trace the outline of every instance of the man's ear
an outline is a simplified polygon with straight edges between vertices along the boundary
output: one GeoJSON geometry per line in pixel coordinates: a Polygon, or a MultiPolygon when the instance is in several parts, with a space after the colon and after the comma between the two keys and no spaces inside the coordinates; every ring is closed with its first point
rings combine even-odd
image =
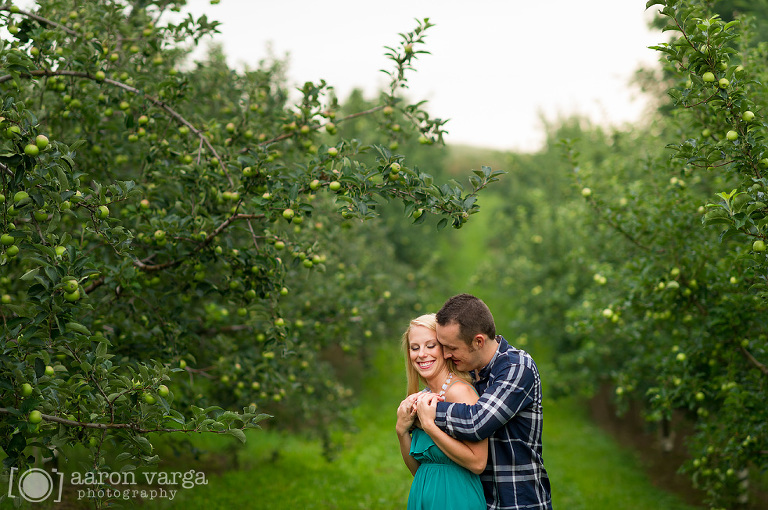
{"type": "Polygon", "coordinates": [[[485,344],[485,336],[481,334],[476,334],[473,338],[472,342],[475,349],[482,350],[485,344]]]}

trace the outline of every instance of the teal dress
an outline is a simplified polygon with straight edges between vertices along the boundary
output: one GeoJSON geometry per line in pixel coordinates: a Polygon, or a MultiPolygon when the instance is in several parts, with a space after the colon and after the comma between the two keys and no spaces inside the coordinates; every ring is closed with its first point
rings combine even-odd
{"type": "Polygon", "coordinates": [[[486,502],[479,476],[457,464],[442,452],[427,433],[421,429],[415,428],[412,435],[410,455],[420,463],[411,486],[408,501],[407,510],[486,510],[486,502]]]}

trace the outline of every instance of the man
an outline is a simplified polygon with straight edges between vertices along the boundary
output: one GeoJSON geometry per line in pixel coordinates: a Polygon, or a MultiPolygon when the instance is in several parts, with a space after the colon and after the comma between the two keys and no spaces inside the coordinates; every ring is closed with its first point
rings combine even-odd
{"type": "Polygon", "coordinates": [[[436,398],[422,400],[418,409],[420,419],[433,419],[437,426],[460,440],[477,441],[489,438],[488,464],[481,477],[488,510],[552,509],[549,479],[542,460],[542,405],[541,382],[536,365],[530,355],[509,345],[503,337],[497,336],[492,314],[483,301],[469,294],[460,294],[449,299],[437,314],[437,340],[443,347],[443,357],[452,359],[458,370],[470,372],[480,398],[475,405],[441,402],[436,398]]]}

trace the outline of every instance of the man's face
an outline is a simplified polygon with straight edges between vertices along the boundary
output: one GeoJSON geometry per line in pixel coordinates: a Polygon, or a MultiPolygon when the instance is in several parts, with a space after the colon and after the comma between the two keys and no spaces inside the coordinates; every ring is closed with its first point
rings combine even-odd
{"type": "Polygon", "coordinates": [[[451,323],[444,326],[437,324],[436,329],[438,342],[443,346],[443,356],[447,359],[452,359],[455,364],[457,369],[461,371],[468,371],[483,367],[474,366],[478,363],[477,359],[478,351],[474,348],[470,349],[466,342],[459,337],[460,327],[458,323],[451,323]]]}

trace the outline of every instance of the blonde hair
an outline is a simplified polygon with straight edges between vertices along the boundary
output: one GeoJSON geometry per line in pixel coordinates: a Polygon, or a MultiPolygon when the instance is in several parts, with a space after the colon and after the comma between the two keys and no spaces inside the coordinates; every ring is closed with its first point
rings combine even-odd
{"type": "MultiPolygon", "coordinates": [[[[401,338],[401,346],[404,352],[407,381],[407,389],[406,396],[420,391],[420,386],[426,385],[426,381],[420,375],[411,361],[409,352],[410,346],[409,336],[412,328],[415,326],[422,326],[436,332],[436,314],[430,313],[418,317],[411,320],[408,327],[403,334],[401,338]]],[[[467,382],[472,382],[467,372],[458,371],[452,359],[445,359],[448,370],[467,382]]]]}

